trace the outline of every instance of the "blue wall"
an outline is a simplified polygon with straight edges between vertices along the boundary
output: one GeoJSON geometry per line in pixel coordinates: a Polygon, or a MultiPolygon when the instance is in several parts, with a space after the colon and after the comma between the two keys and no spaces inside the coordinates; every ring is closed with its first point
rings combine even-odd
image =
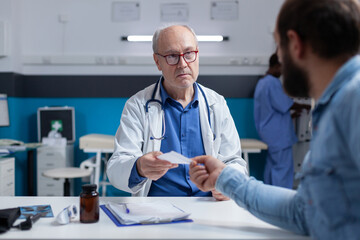
{"type": "MultiPolygon", "coordinates": [[[[37,142],[37,108],[47,106],[71,106],[75,108],[76,141],[74,145],[75,151],[74,160],[75,166],[79,166],[81,162],[90,156],[82,152],[79,148],[78,137],[91,133],[97,133],[115,135],[119,122],[123,108],[127,98],[26,98],[8,97],[9,112],[10,118],[10,127],[0,127],[0,138],[8,138],[20,140],[27,142],[37,142]]],[[[227,102],[236,125],[239,134],[241,138],[258,138],[253,121],[253,99],[239,98],[228,98],[227,102]]],[[[16,187],[15,194],[18,196],[26,195],[27,191],[26,182],[26,153],[16,153],[16,168],[15,175],[16,187]]],[[[250,155],[250,166],[251,164],[250,174],[261,180],[264,163],[264,153],[260,154],[254,154],[250,155]]],[[[109,195],[124,195],[124,193],[112,188],[108,192],[109,195]]],[[[79,194],[81,183],[78,179],[75,184],[75,194],[79,194]]]]}

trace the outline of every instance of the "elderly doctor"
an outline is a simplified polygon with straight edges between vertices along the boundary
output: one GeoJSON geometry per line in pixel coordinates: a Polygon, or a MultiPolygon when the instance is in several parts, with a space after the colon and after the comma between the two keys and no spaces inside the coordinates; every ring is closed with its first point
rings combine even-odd
{"type": "Polygon", "coordinates": [[[134,196],[212,196],[218,200],[224,200],[229,199],[218,192],[201,192],[189,178],[189,164],[174,164],[156,157],[170,151],[175,151],[189,158],[205,154],[214,156],[226,164],[230,164],[238,168],[241,172],[246,173],[246,163],[241,157],[241,149],[239,137],[234,123],[224,98],[215,92],[196,83],[199,72],[199,50],[196,35],[189,26],[173,25],[158,29],[153,36],[153,58],[162,76],[158,82],[137,93],[126,102],[115,138],[115,150],[107,165],[107,174],[110,181],[116,188],[130,193],[134,196]]]}

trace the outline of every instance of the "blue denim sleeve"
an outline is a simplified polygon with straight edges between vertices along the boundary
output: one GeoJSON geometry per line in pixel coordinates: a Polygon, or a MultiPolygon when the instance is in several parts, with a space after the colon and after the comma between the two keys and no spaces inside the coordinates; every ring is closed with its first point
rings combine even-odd
{"type": "Polygon", "coordinates": [[[296,191],[264,184],[260,181],[258,181],[252,177],[245,175],[238,170],[227,165],[218,177],[215,188],[232,199],[241,207],[246,209],[255,216],[266,222],[279,227],[299,234],[308,235],[308,232],[303,211],[304,205],[302,200],[296,191]]]}
{"type": "Polygon", "coordinates": [[[129,188],[132,188],[139,184],[147,178],[140,176],[137,170],[136,163],[138,161],[135,161],[135,162],[131,171],[131,172],[128,185],[129,188]]]}

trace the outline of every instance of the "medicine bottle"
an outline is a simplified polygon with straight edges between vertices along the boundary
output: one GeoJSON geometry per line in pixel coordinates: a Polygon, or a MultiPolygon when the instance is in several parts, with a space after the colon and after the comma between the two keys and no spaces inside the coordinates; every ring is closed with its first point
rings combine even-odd
{"type": "Polygon", "coordinates": [[[80,195],[80,222],[83,223],[93,223],[98,221],[99,219],[99,195],[97,191],[96,192],[97,186],[96,184],[86,184],[82,186],[82,191],[80,195]]]}

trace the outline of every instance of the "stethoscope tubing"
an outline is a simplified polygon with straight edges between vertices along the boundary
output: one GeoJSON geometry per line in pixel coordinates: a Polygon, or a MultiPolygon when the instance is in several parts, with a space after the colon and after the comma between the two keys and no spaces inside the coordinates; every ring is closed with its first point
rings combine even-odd
{"type": "MultiPolygon", "coordinates": [[[[161,106],[161,110],[163,111],[162,119],[163,117],[163,133],[161,137],[155,137],[153,133],[151,128],[151,124],[149,124],[151,136],[150,135],[150,140],[163,140],[165,137],[166,130],[165,113],[162,100],[156,99],[155,100],[155,95],[162,79],[162,77],[160,77],[160,79],[156,82],[152,95],[151,99],[147,100],[145,104],[145,108],[146,114],[148,114],[149,104],[152,103],[157,103],[161,106]]],[[[211,129],[210,110],[210,109],[205,93],[198,83],[195,83],[201,92],[204,97],[205,102],[207,107],[208,115],[208,119],[210,127],[211,129]]],[[[214,135],[214,141],[215,139],[215,133],[214,135]]]]}

